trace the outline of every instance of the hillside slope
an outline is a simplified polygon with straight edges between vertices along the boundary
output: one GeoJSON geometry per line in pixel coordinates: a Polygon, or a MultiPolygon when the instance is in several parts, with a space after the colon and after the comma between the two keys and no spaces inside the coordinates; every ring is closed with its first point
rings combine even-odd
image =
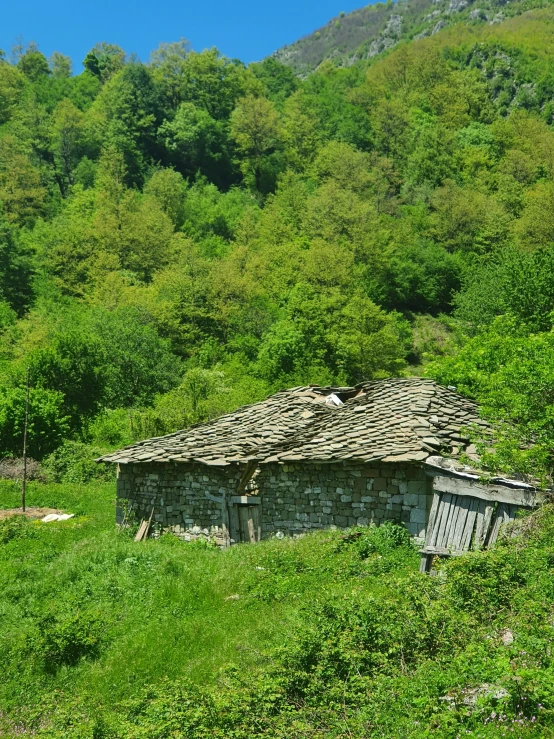
{"type": "Polygon", "coordinates": [[[525,0],[513,2],[506,2],[495,0],[401,0],[397,2],[377,3],[331,19],[325,26],[289,45],[283,46],[272,55],[281,62],[293,68],[297,75],[304,77],[328,59],[338,66],[349,66],[358,61],[366,61],[406,40],[421,38],[439,33],[442,29],[460,22],[473,26],[487,24],[493,25],[533,8],[544,7],[551,4],[548,0],[525,0]]]}
{"type": "MultiPolygon", "coordinates": [[[[396,739],[449,739],[469,735],[482,738],[554,736],[553,608],[554,514],[551,506],[518,523],[519,535],[489,552],[476,552],[438,564],[438,578],[418,574],[418,555],[404,530],[392,523],[351,531],[323,531],[293,540],[275,540],[225,550],[188,544],[169,536],[139,544],[113,527],[113,486],[29,485],[29,503],[62,507],[77,514],[70,522],[49,524],[26,522],[21,517],[0,522],[0,736],[51,739],[396,739]]],[[[1,505],[16,505],[18,491],[14,485],[0,484],[1,505]]]]}

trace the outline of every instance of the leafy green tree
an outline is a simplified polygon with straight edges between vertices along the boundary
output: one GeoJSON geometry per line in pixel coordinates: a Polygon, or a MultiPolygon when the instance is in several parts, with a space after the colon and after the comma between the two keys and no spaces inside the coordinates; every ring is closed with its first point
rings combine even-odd
{"type": "Polygon", "coordinates": [[[451,357],[445,357],[429,366],[427,372],[444,384],[457,386],[458,391],[475,397],[483,406],[483,413],[494,425],[495,445],[491,448],[491,440],[476,428],[472,432],[484,462],[491,469],[512,473],[526,474],[544,479],[551,476],[554,468],[554,337],[552,330],[530,335],[514,318],[499,318],[487,330],[469,341],[451,357]]]}
{"type": "Polygon", "coordinates": [[[505,249],[482,264],[477,265],[469,271],[464,280],[463,288],[456,298],[456,315],[471,326],[472,330],[483,330],[499,316],[508,314],[532,331],[548,331],[552,325],[550,315],[554,309],[554,286],[552,280],[552,273],[554,269],[554,249],[551,245],[530,252],[513,247],[505,249]]]}
{"type": "MultiPolygon", "coordinates": [[[[69,420],[64,412],[63,396],[59,393],[33,387],[30,392],[29,407],[28,444],[27,448],[29,456],[39,460],[56,449],[67,436],[70,430],[69,420]]],[[[7,456],[21,457],[23,448],[23,436],[24,432],[26,392],[24,388],[0,387],[0,457],[7,456]]]]}
{"type": "Polygon", "coordinates": [[[72,63],[71,58],[56,51],[50,56],[50,67],[53,77],[57,79],[66,79],[72,76],[72,63]]]}
{"type": "Polygon", "coordinates": [[[246,96],[250,92],[261,92],[262,85],[241,62],[224,57],[215,48],[199,52],[189,51],[187,42],[182,40],[172,44],[163,44],[152,54],[150,66],[152,70],[153,79],[161,91],[167,112],[175,110],[181,103],[188,102],[205,111],[216,120],[227,120],[239,98],[246,96]]]}
{"type": "Polygon", "coordinates": [[[83,152],[84,144],[84,128],[82,112],[69,100],[63,100],[57,107],[53,116],[53,142],[54,154],[59,170],[60,189],[63,195],[67,196],[69,189],[75,182],[75,171],[83,152]]]}
{"type": "Polygon", "coordinates": [[[25,86],[25,77],[18,69],[4,62],[0,62],[0,124],[6,123],[10,119],[20,100],[22,92],[25,86]]]}
{"type": "Polygon", "coordinates": [[[138,63],[131,63],[124,67],[107,82],[93,104],[91,120],[94,130],[92,134],[105,148],[117,150],[123,154],[125,161],[127,183],[135,185],[142,185],[148,164],[161,158],[156,135],[156,127],[161,123],[158,91],[149,69],[138,63]]]}
{"type": "Polygon", "coordinates": [[[8,135],[0,138],[0,201],[3,206],[5,216],[8,221],[19,225],[32,224],[44,211],[45,202],[47,193],[42,183],[40,172],[34,165],[29,156],[14,137],[8,135]]]}
{"type": "Polygon", "coordinates": [[[92,335],[98,343],[100,354],[100,374],[103,379],[101,403],[109,408],[138,406],[150,404],[154,396],[168,391],[177,384],[181,376],[180,362],[170,350],[168,341],[161,339],[149,316],[139,309],[123,307],[114,311],[94,311],[88,321],[92,335]]]}
{"type": "Polygon", "coordinates": [[[109,150],[104,153],[98,170],[96,204],[94,219],[95,236],[100,250],[113,258],[109,263],[113,267],[127,269],[134,273],[141,279],[151,279],[153,271],[167,264],[170,256],[173,231],[172,223],[156,199],[141,196],[137,191],[129,189],[125,186],[126,168],[123,155],[115,150],[109,150]]]}
{"type": "Polygon", "coordinates": [[[88,72],[99,79],[102,82],[106,82],[125,66],[126,58],[126,54],[122,48],[116,45],[102,42],[93,47],[87,54],[82,64],[88,72]]]}
{"type": "Polygon", "coordinates": [[[155,170],[144,186],[144,194],[155,198],[163,210],[171,220],[175,228],[179,229],[182,226],[184,218],[184,205],[186,194],[186,184],[182,176],[177,172],[168,168],[161,168],[155,170]]]}
{"type": "Polygon", "coordinates": [[[167,157],[181,173],[189,177],[201,173],[221,187],[227,186],[232,180],[232,171],[225,128],[221,121],[217,121],[206,111],[191,103],[185,102],[180,105],[172,119],[164,122],[157,131],[167,152],[167,157]]]}
{"type": "Polygon", "coordinates": [[[251,95],[240,100],[230,118],[230,129],[231,135],[243,157],[241,167],[246,180],[251,186],[258,190],[262,189],[262,174],[269,154],[275,151],[280,142],[280,134],[279,117],[272,102],[264,98],[251,95]]]}
{"type": "Polygon", "coordinates": [[[261,62],[250,65],[249,69],[254,73],[255,77],[263,83],[267,97],[275,103],[280,104],[301,86],[292,68],[283,64],[273,57],[268,57],[261,62]]]}
{"type": "Polygon", "coordinates": [[[0,219],[0,300],[9,305],[20,317],[29,306],[32,298],[32,283],[33,267],[30,253],[21,243],[15,230],[4,219],[0,219]]]}
{"type": "Polygon", "coordinates": [[[51,72],[46,57],[35,47],[31,45],[19,59],[17,63],[18,69],[32,82],[37,81],[40,77],[49,75],[51,72]]]}
{"type": "Polygon", "coordinates": [[[73,431],[80,431],[89,419],[98,411],[101,405],[105,386],[105,379],[100,372],[101,362],[101,350],[98,340],[78,328],[68,328],[61,333],[57,333],[52,336],[47,346],[33,351],[25,360],[31,371],[34,386],[51,392],[58,393],[62,400],[63,417],[67,419],[73,431]]]}

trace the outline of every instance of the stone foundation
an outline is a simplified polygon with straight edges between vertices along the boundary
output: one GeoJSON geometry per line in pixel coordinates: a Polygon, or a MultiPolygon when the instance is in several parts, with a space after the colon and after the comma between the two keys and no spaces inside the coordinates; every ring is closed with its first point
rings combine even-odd
{"type": "MultiPolygon", "coordinates": [[[[343,528],[391,520],[404,523],[412,536],[423,538],[432,494],[431,483],[422,468],[412,465],[389,465],[373,466],[346,464],[293,463],[286,465],[270,464],[261,466],[255,485],[262,500],[262,537],[268,537],[278,532],[293,535],[334,526],[343,528]]],[[[222,468],[210,467],[200,464],[143,464],[121,465],[118,472],[117,491],[117,521],[121,522],[126,511],[130,511],[136,520],[149,517],[154,507],[153,520],[163,529],[169,529],[188,541],[199,537],[213,537],[221,544],[224,539],[223,533],[228,525],[227,502],[236,492],[243,468],[237,464],[222,468]]]]}

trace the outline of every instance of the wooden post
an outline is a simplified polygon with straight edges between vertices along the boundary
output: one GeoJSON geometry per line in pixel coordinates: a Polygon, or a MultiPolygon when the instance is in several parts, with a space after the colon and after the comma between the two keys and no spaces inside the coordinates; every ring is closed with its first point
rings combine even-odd
{"type": "Polygon", "coordinates": [[[22,512],[25,512],[26,508],[26,503],[25,499],[26,491],[27,461],[27,443],[28,427],[29,405],[30,372],[30,368],[27,368],[26,387],[25,421],[24,424],[23,451],[23,464],[22,487],[22,494],[21,498],[22,504],[22,512]]]}

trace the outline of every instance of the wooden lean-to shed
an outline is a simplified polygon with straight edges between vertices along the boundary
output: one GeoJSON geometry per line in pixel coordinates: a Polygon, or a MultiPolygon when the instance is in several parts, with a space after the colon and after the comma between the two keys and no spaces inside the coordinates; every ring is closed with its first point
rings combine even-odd
{"type": "Polygon", "coordinates": [[[530,508],[538,502],[537,490],[522,480],[494,478],[484,483],[477,471],[459,461],[463,453],[475,458],[475,449],[469,444],[467,428],[478,427],[486,433],[487,427],[473,402],[431,380],[416,378],[394,378],[364,383],[354,387],[301,387],[287,390],[212,421],[170,435],[141,442],[98,460],[118,463],[118,521],[131,512],[137,519],[151,517],[163,529],[169,529],[186,540],[209,536],[223,546],[237,542],[252,541],[275,535],[294,535],[328,527],[362,526],[391,519],[405,524],[412,535],[422,541],[422,570],[428,569],[433,556],[454,554],[494,543],[503,522],[512,519],[520,507],[530,508]]]}

